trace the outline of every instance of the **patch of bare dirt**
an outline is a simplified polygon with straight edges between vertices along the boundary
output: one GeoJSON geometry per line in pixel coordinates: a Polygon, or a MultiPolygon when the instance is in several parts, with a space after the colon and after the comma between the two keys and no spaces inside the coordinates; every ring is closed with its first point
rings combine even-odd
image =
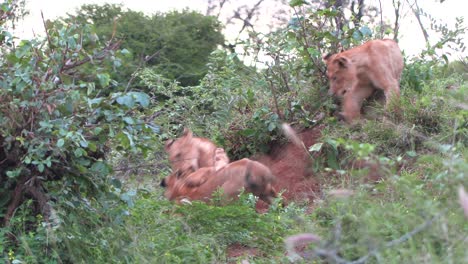
{"type": "Polygon", "coordinates": [[[277,182],[275,187],[278,190],[285,190],[283,196],[288,200],[292,200],[296,201],[301,200],[308,200],[312,201],[315,195],[313,195],[321,189],[318,182],[314,177],[311,170],[311,163],[312,161],[307,149],[315,143],[320,136],[321,130],[320,128],[311,128],[313,129],[306,130],[297,135],[303,141],[306,148],[297,146],[292,143],[274,146],[269,156],[263,157],[260,161],[268,165],[277,178],[277,182]]]}
{"type": "MultiPolygon", "coordinates": [[[[283,196],[286,201],[313,201],[320,189],[319,183],[312,173],[311,166],[311,158],[307,150],[292,143],[288,143],[284,145],[275,145],[268,155],[257,158],[256,159],[269,167],[277,178],[275,188],[279,191],[284,190],[283,196]]],[[[317,127],[303,131],[297,135],[303,142],[307,149],[315,143],[321,134],[321,127],[317,127]]],[[[266,205],[262,204],[257,204],[257,211],[264,211],[266,205]]]]}
{"type": "MultiPolygon", "coordinates": [[[[299,138],[303,141],[306,148],[300,147],[290,142],[284,145],[274,145],[269,154],[264,156],[252,158],[261,162],[269,167],[277,178],[275,186],[276,190],[280,191],[284,191],[282,195],[286,202],[295,201],[307,201],[312,202],[320,191],[320,186],[318,181],[311,172],[311,157],[306,149],[316,143],[321,134],[321,127],[316,127],[304,131],[298,134],[299,138]]],[[[257,256],[259,253],[257,249],[249,247],[236,243],[229,246],[227,250],[227,257],[238,260],[243,256],[257,256]]],[[[261,213],[268,211],[268,205],[261,201],[257,202],[257,211],[261,213]]]]}
{"type": "Polygon", "coordinates": [[[259,255],[259,251],[255,248],[249,247],[238,243],[234,243],[227,248],[227,254],[228,258],[232,259],[236,259],[227,263],[237,263],[238,259],[242,257],[248,258],[248,256],[257,256],[259,255]]]}

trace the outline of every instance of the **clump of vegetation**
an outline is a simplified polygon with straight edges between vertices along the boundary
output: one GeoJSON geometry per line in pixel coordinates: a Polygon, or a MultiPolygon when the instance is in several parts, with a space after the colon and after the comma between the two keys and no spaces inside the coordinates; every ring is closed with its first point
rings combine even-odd
{"type": "Polygon", "coordinates": [[[264,61],[264,68],[246,66],[232,49],[214,49],[223,39],[219,23],[215,18],[188,11],[148,16],[112,5],[82,7],[76,16],[45,22],[46,37],[19,41],[8,30],[22,12],[21,1],[6,1],[0,13],[1,37],[0,142],[0,259],[7,263],[200,263],[251,261],[257,263],[315,262],[319,263],[418,262],[456,262],[468,258],[465,248],[468,225],[457,197],[459,186],[466,186],[468,131],[466,60],[440,64],[449,59],[438,51],[446,44],[461,45],[459,39],[463,25],[458,20],[454,30],[438,27],[446,35],[417,58],[407,58],[401,85],[400,111],[384,110],[381,105],[369,101],[367,117],[355,126],[345,126],[334,117],[338,104],[325,94],[328,87],[321,55],[359,44],[368,39],[399,33],[388,25],[371,19],[379,9],[355,9],[351,1],[337,1],[331,4],[315,3],[308,5],[303,1],[290,1],[294,15],[288,24],[269,34],[250,34],[251,38],[242,43],[245,53],[264,61]],[[298,130],[320,127],[322,136],[313,146],[306,146],[312,158],[311,168],[322,189],[313,203],[291,201],[287,207],[280,206],[280,198],[264,214],[255,212],[255,196],[242,194],[237,202],[224,206],[209,205],[199,202],[177,205],[166,200],[158,184],[170,171],[163,149],[164,140],[175,136],[186,127],[226,148],[233,160],[269,150],[272,142],[285,142],[280,126],[285,121],[298,130]],[[243,254],[233,256],[228,253],[234,244],[248,250],[243,254]]]}

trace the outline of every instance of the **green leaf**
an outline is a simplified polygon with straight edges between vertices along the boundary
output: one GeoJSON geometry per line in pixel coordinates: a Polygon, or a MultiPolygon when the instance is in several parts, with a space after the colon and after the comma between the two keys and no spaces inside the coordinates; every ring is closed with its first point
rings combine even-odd
{"type": "Polygon", "coordinates": [[[130,141],[128,137],[123,132],[119,132],[116,136],[115,138],[118,140],[122,147],[124,147],[126,149],[130,147],[130,141]]]}
{"type": "Polygon", "coordinates": [[[293,7],[299,6],[307,3],[303,0],[291,0],[289,3],[290,6],[293,7]]]}
{"type": "Polygon", "coordinates": [[[31,42],[26,40],[22,40],[20,44],[18,48],[17,48],[15,52],[15,56],[18,58],[22,58],[24,56],[28,53],[30,52],[31,48],[31,42]]]}
{"type": "MultiPolygon", "coordinates": [[[[95,90],[95,83],[93,82],[91,83],[89,83],[85,86],[87,86],[87,95],[90,96],[95,90]]],[[[102,98],[97,98],[95,99],[89,100],[91,104],[95,101],[97,101],[97,103],[100,103],[102,100],[102,98]]]]}
{"type": "Polygon", "coordinates": [[[93,129],[93,134],[95,135],[99,135],[102,131],[103,129],[101,127],[97,127],[93,129]]]}
{"type": "Polygon", "coordinates": [[[317,143],[313,145],[309,148],[309,152],[319,152],[321,149],[323,145],[323,143],[317,143]]]}
{"type": "Polygon", "coordinates": [[[126,107],[131,108],[135,105],[135,101],[133,97],[128,94],[121,96],[116,99],[116,101],[118,104],[128,106],[126,107]]]}
{"type": "Polygon", "coordinates": [[[277,126],[275,122],[270,122],[268,125],[268,131],[270,131],[270,132],[274,130],[277,126]]]}
{"type": "Polygon", "coordinates": [[[74,153],[75,157],[81,157],[86,154],[86,151],[85,150],[81,148],[76,148],[78,149],[75,149],[74,153]]]}
{"type": "Polygon", "coordinates": [[[131,55],[130,51],[126,49],[123,49],[119,51],[122,53],[120,54],[125,55],[131,55]]]}
{"type": "Polygon", "coordinates": [[[57,142],[57,147],[59,148],[63,147],[65,142],[64,139],[60,138],[57,142]]]}
{"type": "Polygon", "coordinates": [[[150,97],[146,93],[140,92],[132,92],[131,94],[136,102],[140,104],[143,107],[148,107],[150,103],[150,97]]]}
{"type": "Polygon", "coordinates": [[[362,26],[359,30],[362,35],[362,36],[367,37],[365,36],[369,37],[372,36],[372,31],[369,27],[365,26],[362,26]]]}
{"type": "Polygon", "coordinates": [[[246,129],[239,131],[239,133],[240,135],[249,137],[254,135],[255,134],[255,130],[253,129],[246,129]]]}
{"type": "Polygon", "coordinates": [[[107,87],[109,85],[110,81],[110,75],[106,73],[101,73],[103,74],[97,74],[97,77],[101,86],[103,87],[107,87]]]}
{"type": "Polygon", "coordinates": [[[38,164],[38,168],[39,172],[43,173],[42,172],[44,171],[45,167],[43,163],[39,163],[41,164],[38,164]]]}
{"type": "Polygon", "coordinates": [[[88,146],[89,150],[93,151],[91,152],[96,152],[97,148],[96,144],[95,144],[91,142],[89,142],[88,146]]]}
{"type": "Polygon", "coordinates": [[[134,205],[133,199],[136,195],[136,191],[135,190],[131,190],[127,192],[122,194],[120,197],[122,200],[122,201],[126,202],[129,207],[133,207],[134,205]]]}
{"type": "Polygon", "coordinates": [[[136,124],[135,123],[134,121],[133,118],[129,117],[124,117],[123,120],[124,122],[130,125],[136,124]]]}
{"type": "Polygon", "coordinates": [[[339,169],[338,161],[337,160],[336,153],[334,151],[330,150],[328,151],[327,152],[327,164],[329,168],[335,169],[339,169]]]}
{"type": "Polygon", "coordinates": [[[314,57],[319,57],[320,55],[320,51],[317,49],[312,47],[308,47],[310,48],[307,48],[307,50],[311,56],[312,55],[314,57]]]}
{"type": "Polygon", "coordinates": [[[122,188],[122,184],[120,180],[116,178],[112,178],[110,184],[111,182],[111,185],[118,189],[121,189],[122,188]]]}
{"type": "Polygon", "coordinates": [[[18,168],[18,169],[11,171],[7,171],[6,174],[9,178],[14,178],[18,177],[21,173],[21,168],[18,168]]]}
{"type": "Polygon", "coordinates": [[[109,165],[102,161],[97,161],[91,166],[90,171],[91,171],[103,177],[109,175],[111,171],[109,165]]]}

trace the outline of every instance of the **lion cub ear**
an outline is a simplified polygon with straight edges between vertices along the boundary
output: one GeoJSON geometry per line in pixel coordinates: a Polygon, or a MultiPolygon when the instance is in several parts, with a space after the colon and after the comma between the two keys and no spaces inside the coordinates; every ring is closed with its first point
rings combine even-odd
{"type": "Polygon", "coordinates": [[[347,68],[348,67],[350,62],[349,61],[346,57],[342,57],[342,56],[338,58],[336,58],[336,62],[338,63],[340,67],[345,68],[347,68]]]}
{"type": "Polygon", "coordinates": [[[185,127],[182,135],[182,137],[191,138],[193,137],[193,133],[190,129],[186,128],[185,127]]]}
{"type": "Polygon", "coordinates": [[[166,141],[165,144],[164,148],[167,152],[169,150],[171,146],[175,141],[172,139],[170,139],[166,141]]]}
{"type": "Polygon", "coordinates": [[[333,54],[329,53],[327,54],[323,56],[322,55],[322,59],[324,63],[328,63],[328,62],[331,58],[333,54]]]}

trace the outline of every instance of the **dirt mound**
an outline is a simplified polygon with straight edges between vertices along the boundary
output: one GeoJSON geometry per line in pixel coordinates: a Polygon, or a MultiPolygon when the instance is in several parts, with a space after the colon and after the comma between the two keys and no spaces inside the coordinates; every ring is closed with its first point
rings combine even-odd
{"type": "MultiPolygon", "coordinates": [[[[256,159],[269,167],[277,178],[277,182],[274,187],[278,190],[284,190],[283,195],[286,201],[300,201],[307,200],[312,201],[320,189],[318,181],[313,177],[311,169],[311,158],[307,151],[307,150],[292,143],[289,143],[285,145],[274,145],[268,156],[263,156],[256,159]]],[[[311,128],[298,134],[299,138],[304,142],[304,144],[307,149],[315,143],[321,134],[321,127],[311,128]]]]}
{"type": "MultiPolygon", "coordinates": [[[[268,155],[252,158],[261,162],[269,167],[277,178],[275,188],[279,191],[284,189],[283,196],[286,202],[296,201],[308,201],[312,202],[317,196],[320,190],[319,182],[315,179],[311,169],[311,158],[306,149],[302,147],[297,146],[292,143],[288,143],[284,145],[278,144],[274,146],[268,155]]],[[[259,253],[256,248],[251,248],[247,246],[236,243],[229,246],[227,252],[227,257],[237,260],[243,256],[255,256],[259,253]]],[[[321,135],[322,126],[306,130],[298,134],[299,138],[303,141],[307,149],[314,144],[321,135]]],[[[268,211],[268,205],[260,201],[256,205],[257,212],[264,213],[268,211]]]]}

